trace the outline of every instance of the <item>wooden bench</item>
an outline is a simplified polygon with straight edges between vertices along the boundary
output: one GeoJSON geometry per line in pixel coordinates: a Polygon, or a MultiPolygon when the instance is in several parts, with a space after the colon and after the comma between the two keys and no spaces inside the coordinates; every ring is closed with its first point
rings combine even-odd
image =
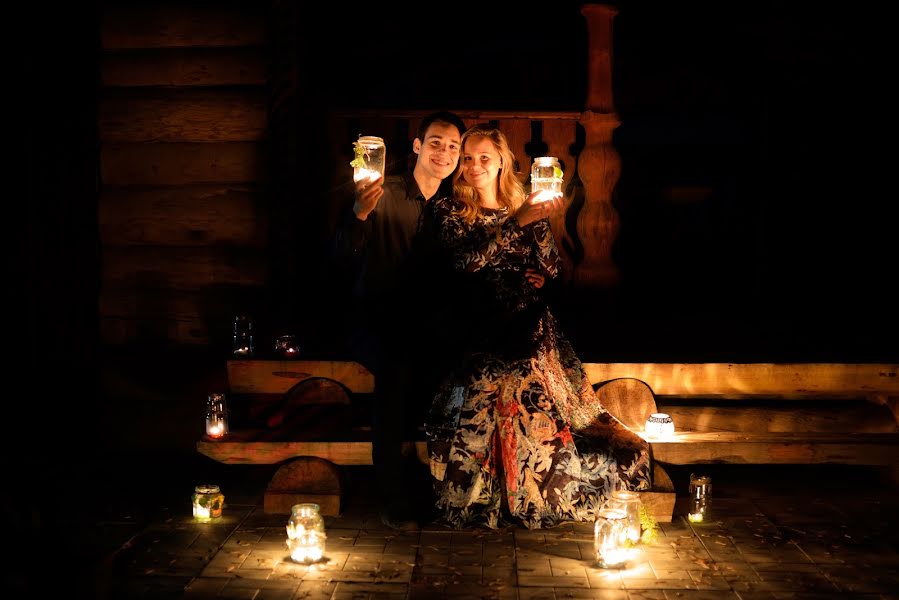
{"type": "MultiPolygon", "coordinates": [[[[642,500],[659,522],[671,521],[674,504],[674,487],[663,466],[710,463],[782,464],[834,463],[887,466],[895,473],[899,449],[897,410],[899,399],[899,364],[717,364],[587,363],[584,367],[603,404],[615,415],[649,441],[653,450],[655,490],[642,493],[642,500]],[[678,432],[665,438],[647,437],[642,426],[651,412],[666,412],[673,417],[678,432]]],[[[335,465],[371,465],[370,430],[366,419],[353,412],[354,403],[370,395],[374,388],[373,376],[358,363],[336,361],[236,360],[228,362],[228,378],[231,395],[249,399],[249,421],[264,419],[262,427],[235,429],[223,440],[200,439],[197,451],[218,461],[231,464],[282,464],[265,493],[266,512],[289,512],[290,505],[302,501],[317,501],[325,514],[340,514],[340,473],[335,465]]],[[[426,461],[425,442],[410,439],[406,450],[426,461]]]]}

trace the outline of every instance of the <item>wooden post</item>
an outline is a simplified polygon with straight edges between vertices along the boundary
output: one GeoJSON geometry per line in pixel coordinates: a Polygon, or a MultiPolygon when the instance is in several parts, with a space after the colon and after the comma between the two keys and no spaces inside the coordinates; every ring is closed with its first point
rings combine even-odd
{"type": "Polygon", "coordinates": [[[578,171],[585,188],[585,200],[577,220],[577,234],[583,246],[584,255],[582,261],[575,267],[573,282],[575,286],[585,288],[607,288],[617,285],[619,273],[611,258],[611,249],[619,228],[618,214],[611,202],[611,196],[620,174],[620,158],[612,144],[612,132],[620,124],[613,104],[611,68],[612,20],[618,10],[608,5],[600,4],[587,4],[580,9],[587,22],[588,40],[588,89],[585,109],[580,121],[585,129],[585,146],[579,158],[578,171]]]}

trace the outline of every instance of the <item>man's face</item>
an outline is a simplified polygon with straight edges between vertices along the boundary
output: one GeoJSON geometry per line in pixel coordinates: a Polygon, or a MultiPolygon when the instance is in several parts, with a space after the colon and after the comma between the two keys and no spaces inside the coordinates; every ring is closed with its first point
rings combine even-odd
{"type": "Polygon", "coordinates": [[[461,138],[460,132],[455,126],[437,122],[430,125],[426,131],[423,140],[415,139],[413,143],[413,150],[418,156],[415,169],[423,171],[425,175],[438,179],[444,179],[453,173],[458,163],[460,154],[461,138]]]}

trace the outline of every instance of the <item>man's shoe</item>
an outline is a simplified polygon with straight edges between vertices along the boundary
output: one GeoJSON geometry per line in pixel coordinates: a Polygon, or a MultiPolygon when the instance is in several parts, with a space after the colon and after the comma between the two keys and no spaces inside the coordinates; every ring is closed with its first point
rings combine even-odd
{"type": "Polygon", "coordinates": [[[396,531],[409,532],[416,532],[420,530],[420,527],[416,520],[401,511],[393,510],[381,510],[379,514],[381,522],[387,527],[396,531]]]}

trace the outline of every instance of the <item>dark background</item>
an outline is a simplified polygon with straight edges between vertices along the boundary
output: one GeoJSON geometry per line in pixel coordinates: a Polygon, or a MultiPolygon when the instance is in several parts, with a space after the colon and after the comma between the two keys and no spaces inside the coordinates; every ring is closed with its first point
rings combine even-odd
{"type": "MultiPolygon", "coordinates": [[[[585,360],[648,361],[899,361],[894,287],[897,261],[891,187],[882,185],[893,171],[883,88],[889,72],[880,42],[883,15],[813,6],[792,8],[708,3],[663,4],[621,1],[614,23],[613,56],[614,97],[621,124],[613,138],[623,166],[614,202],[622,221],[613,254],[623,277],[618,291],[594,293],[565,289],[560,296],[559,313],[585,360]],[[684,201],[678,190],[695,187],[710,190],[706,199],[684,201]]],[[[5,206],[10,275],[6,286],[10,365],[64,383],[89,378],[99,352],[96,310],[100,254],[96,221],[98,187],[96,113],[99,49],[97,14],[90,4],[57,8],[52,18],[34,7],[13,10],[14,31],[6,38],[12,139],[5,206]]],[[[489,109],[582,110],[586,93],[586,28],[577,3],[563,1],[525,11],[512,4],[435,7],[351,9],[331,2],[315,20],[298,10],[298,48],[300,143],[313,138],[323,110],[336,108],[489,109]],[[355,77],[351,70],[371,54],[379,57],[375,68],[355,77]]]]}

